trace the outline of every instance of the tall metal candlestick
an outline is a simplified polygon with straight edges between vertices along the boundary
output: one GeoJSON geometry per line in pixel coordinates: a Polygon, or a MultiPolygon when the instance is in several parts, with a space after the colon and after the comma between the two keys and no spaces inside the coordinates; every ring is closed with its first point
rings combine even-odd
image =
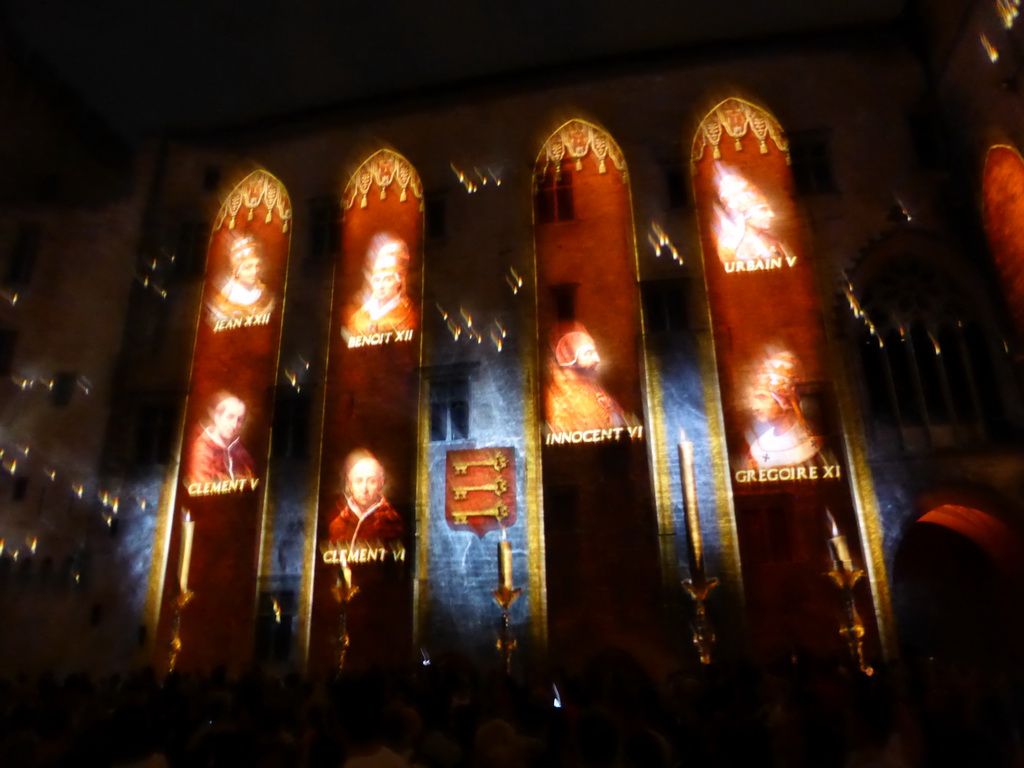
{"type": "Polygon", "coordinates": [[[828,573],[842,593],[844,613],[840,629],[840,634],[846,642],[850,655],[863,673],[870,675],[873,671],[866,661],[863,648],[863,640],[866,631],[856,606],[854,588],[856,584],[864,575],[864,571],[853,567],[852,557],[847,543],[830,511],[825,509],[830,524],[832,536],[829,540],[829,549],[834,569],[828,573]]]}
{"type": "Polygon", "coordinates": [[[707,613],[706,601],[711,591],[719,583],[716,578],[707,578],[704,569],[702,536],[696,487],[692,441],[688,441],[684,430],[680,427],[680,437],[678,447],[686,521],[690,572],[691,578],[683,582],[683,586],[694,601],[695,607],[695,615],[692,627],[694,644],[698,650],[701,662],[705,664],[711,664],[716,635],[707,613]]]}
{"type": "Polygon", "coordinates": [[[513,587],[512,552],[511,543],[506,539],[502,539],[497,543],[498,559],[499,586],[511,590],[513,587]]]}
{"type": "Polygon", "coordinates": [[[337,635],[337,673],[339,677],[343,670],[350,644],[350,638],[347,628],[348,606],[351,601],[359,592],[359,587],[354,585],[352,570],[343,551],[342,551],[338,568],[336,583],[332,591],[340,606],[337,635]]]}
{"type": "Polygon", "coordinates": [[[181,538],[179,554],[178,573],[179,592],[175,599],[175,606],[168,662],[168,673],[173,672],[176,666],[177,658],[182,648],[181,629],[182,613],[194,596],[194,592],[188,590],[188,580],[194,536],[194,522],[186,509],[181,524],[181,538]]]}
{"type": "Polygon", "coordinates": [[[689,545],[689,549],[691,557],[691,570],[695,571],[703,568],[703,545],[695,477],[694,464],[693,443],[687,440],[684,429],[680,428],[678,448],[689,545]]]}
{"type": "Polygon", "coordinates": [[[510,625],[510,607],[521,593],[521,589],[513,587],[512,551],[511,542],[507,541],[505,528],[502,526],[502,537],[497,546],[499,587],[493,592],[493,597],[503,611],[499,625],[499,635],[496,646],[502,655],[503,667],[506,674],[510,674],[512,654],[518,643],[512,635],[510,625]]]}
{"type": "Polygon", "coordinates": [[[191,518],[190,513],[186,510],[182,520],[181,531],[181,544],[179,556],[178,572],[180,593],[188,593],[188,579],[192,552],[195,522],[191,518]]]}

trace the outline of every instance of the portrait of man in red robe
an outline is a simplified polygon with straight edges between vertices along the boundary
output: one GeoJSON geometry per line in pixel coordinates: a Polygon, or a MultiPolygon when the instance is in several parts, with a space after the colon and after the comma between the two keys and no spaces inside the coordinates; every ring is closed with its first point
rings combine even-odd
{"type": "Polygon", "coordinates": [[[417,327],[418,318],[416,308],[405,290],[410,258],[408,248],[404,240],[390,233],[379,233],[372,238],[367,257],[367,276],[364,291],[365,301],[347,320],[344,330],[347,337],[411,330],[417,327]]]}
{"type": "Polygon", "coordinates": [[[246,235],[233,242],[230,248],[229,257],[231,268],[231,275],[214,296],[208,301],[209,317],[215,323],[263,315],[271,311],[274,305],[274,297],[268,293],[267,287],[262,280],[262,272],[264,259],[262,242],[252,235],[246,235]]]}
{"type": "Polygon", "coordinates": [[[186,485],[221,482],[231,480],[255,478],[255,467],[251,456],[242,444],[240,436],[246,418],[246,404],[231,392],[223,391],[212,398],[209,414],[211,423],[200,431],[190,447],[187,459],[186,485]]]}
{"type": "Polygon", "coordinates": [[[352,452],[345,460],[341,475],[344,491],[343,497],[337,500],[329,527],[329,538],[333,545],[350,549],[363,545],[382,545],[402,538],[405,529],[403,520],[383,494],[386,478],[384,469],[375,456],[368,451],[360,449],[352,452]]]}
{"type": "Polygon", "coordinates": [[[546,418],[548,429],[553,432],[568,432],[629,426],[629,421],[621,406],[598,382],[598,370],[601,360],[594,340],[580,324],[572,329],[560,335],[553,351],[545,394],[546,418]]]}

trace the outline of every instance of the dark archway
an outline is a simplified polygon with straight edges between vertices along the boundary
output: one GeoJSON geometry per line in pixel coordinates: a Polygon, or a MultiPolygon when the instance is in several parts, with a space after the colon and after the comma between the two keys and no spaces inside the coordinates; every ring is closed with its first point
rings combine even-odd
{"type": "Polygon", "coordinates": [[[975,508],[954,504],[943,504],[930,509],[908,528],[896,553],[892,574],[893,600],[904,655],[934,657],[957,664],[974,667],[1000,667],[1020,664],[1024,659],[1020,638],[1024,623],[1019,607],[1024,596],[1024,543],[1018,533],[997,516],[975,508]]]}

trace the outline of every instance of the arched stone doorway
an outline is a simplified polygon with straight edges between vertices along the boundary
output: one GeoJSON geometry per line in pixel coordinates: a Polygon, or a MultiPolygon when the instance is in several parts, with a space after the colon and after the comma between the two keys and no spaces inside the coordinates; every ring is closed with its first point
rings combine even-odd
{"type": "Polygon", "coordinates": [[[908,527],[895,555],[892,579],[894,606],[904,656],[927,656],[969,666],[1003,666],[1024,661],[1020,640],[1024,619],[1019,609],[1024,593],[1024,542],[1018,532],[998,516],[976,508],[954,503],[934,505],[908,527]]]}

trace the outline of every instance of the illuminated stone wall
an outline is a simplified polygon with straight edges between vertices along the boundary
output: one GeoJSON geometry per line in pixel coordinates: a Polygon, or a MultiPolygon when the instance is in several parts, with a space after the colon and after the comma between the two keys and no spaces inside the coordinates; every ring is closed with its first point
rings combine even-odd
{"type": "MultiPolygon", "coordinates": [[[[285,668],[306,661],[300,597],[319,551],[311,543],[309,522],[322,488],[319,450],[326,432],[320,404],[326,402],[336,248],[322,249],[323,204],[340,211],[339,194],[365,159],[383,146],[398,147],[421,177],[426,207],[423,241],[422,371],[417,383],[427,397],[401,413],[418,430],[409,468],[401,470],[401,503],[422,540],[409,540],[408,625],[395,642],[410,656],[458,648],[485,662],[494,660],[497,531],[461,530],[448,519],[447,459],[450,451],[509,448],[515,453],[516,523],[506,532],[513,545],[513,580],[527,592],[513,607],[513,626],[524,654],[542,654],[549,628],[582,620],[563,599],[557,617],[546,614],[572,574],[539,571],[557,552],[538,552],[538,522],[570,544],[586,545],[585,522],[564,522],[536,483],[549,481],[548,467],[529,451],[541,442],[540,368],[530,365],[547,339],[534,339],[534,160],[554,127],[578,118],[606,129],[628,160],[630,211],[618,221],[635,238],[640,283],[681,280],[684,324],[622,341],[635,358],[636,394],[624,395],[649,431],[632,482],[652,547],[634,557],[636,567],[661,573],[623,578],[622,592],[660,583],[676,631],[668,636],[653,626],[657,609],[648,604],[636,645],[658,646],[660,659],[692,658],[686,627],[689,609],[676,584],[688,571],[676,445],[680,425],[694,442],[707,570],[724,581],[710,600],[723,651],[743,650],[742,599],[733,533],[720,526],[722,505],[732,503],[727,459],[713,447],[723,431],[723,388],[714,359],[692,188],[683,184],[689,203],[670,206],[666,170],[688,175],[689,140],[706,110],[729,95],[743,94],[770,106],[791,137],[818,130],[827,134],[836,192],[795,196],[794,225],[815,258],[809,283],[819,293],[830,366],[850,383],[855,422],[846,429],[876,481],[861,504],[878,502],[884,557],[891,561],[918,496],[933,482],[973,482],[1018,497],[1020,459],[1012,449],[1001,449],[984,474],[978,459],[985,445],[957,446],[952,459],[923,448],[913,454],[872,432],[856,349],[863,323],[848,310],[842,272],[854,270],[867,246],[894,225],[887,218],[899,202],[913,215],[915,225],[949,239],[954,254],[971,252],[948,233],[974,221],[968,207],[951,216],[941,203],[933,175],[915,159],[914,134],[906,119],[923,96],[925,79],[916,61],[899,46],[853,40],[835,45],[747,51],[745,55],[583,75],[404,105],[380,114],[341,115],[168,145],[160,168],[146,168],[153,192],[110,226],[130,241],[135,227],[146,233],[136,264],[112,283],[136,281],[128,302],[122,361],[103,363],[114,389],[102,474],[93,478],[88,510],[101,530],[67,533],[68,548],[90,541],[97,580],[80,596],[14,599],[9,588],[0,597],[42,628],[33,638],[55,637],[58,616],[77,614],[84,623],[95,600],[113,607],[96,628],[83,627],[82,658],[120,666],[157,657],[154,617],[144,611],[150,573],[164,571],[150,556],[157,522],[169,515],[177,457],[143,463],[137,454],[141,412],[151,404],[169,405],[180,438],[193,334],[201,302],[201,274],[171,264],[183,221],[211,222],[231,174],[248,161],[272,170],[291,193],[294,207],[292,273],[286,293],[278,376],[266,396],[279,404],[295,396],[306,407],[305,448],[290,455],[275,450],[269,468],[264,543],[248,591],[256,600],[255,652],[285,668]],[[467,379],[470,408],[468,438],[430,440],[423,414],[437,381],[467,379]],[[97,488],[118,492],[119,537],[107,535],[97,488]],[[647,236],[659,230],[676,249],[652,247],[647,236]],[[491,337],[496,321],[505,329],[500,352],[491,337]],[[210,169],[220,169],[220,182],[208,180],[210,169]],[[146,498],[146,509],[122,500],[146,498]],[[513,294],[514,273],[525,281],[513,294]]],[[[617,578],[602,551],[591,550],[586,582],[617,578]]],[[[38,420],[30,431],[59,442],[59,426],[38,420]]],[[[594,471],[570,460],[560,470],[564,479],[594,471]]],[[[583,255],[604,247],[597,241],[571,255],[587,268],[583,255]]],[[[123,339],[106,327],[98,332],[114,349],[123,339]]],[[[805,544],[826,554],[824,535],[805,544]]],[[[375,642],[356,633],[352,644],[375,642]]]]}

